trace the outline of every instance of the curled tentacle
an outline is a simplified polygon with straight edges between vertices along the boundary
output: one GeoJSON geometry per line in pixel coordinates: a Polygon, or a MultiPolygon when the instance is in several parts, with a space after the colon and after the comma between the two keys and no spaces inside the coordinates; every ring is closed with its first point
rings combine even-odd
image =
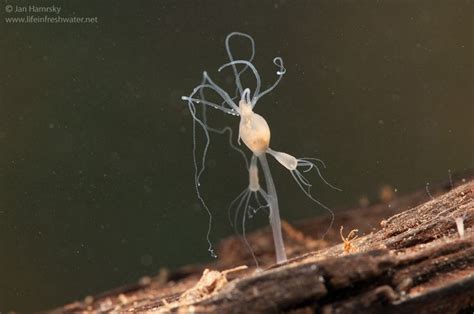
{"type": "Polygon", "coordinates": [[[250,62],[246,60],[235,60],[233,61],[225,64],[221,66],[218,70],[219,72],[225,68],[229,66],[234,66],[237,64],[243,64],[247,66],[251,69],[254,74],[256,81],[256,86],[252,100],[252,103],[258,96],[260,91],[261,85],[261,79],[259,74],[257,70],[254,65],[250,62]]]}
{"type": "Polygon", "coordinates": [[[257,204],[257,207],[251,207],[252,213],[248,215],[251,219],[255,213],[256,215],[260,210],[265,209],[269,209],[269,205],[267,200],[267,196],[266,192],[262,189],[258,190],[260,191],[254,192],[254,196],[257,204]],[[260,201],[259,194],[262,198],[263,197],[265,204],[264,204],[260,201]]]}
{"type": "Polygon", "coordinates": [[[210,127],[207,122],[206,107],[211,107],[233,115],[239,115],[235,109],[236,105],[229,98],[228,94],[215,84],[204,71],[202,83],[195,88],[189,97],[184,95],[182,99],[188,102],[188,107],[193,119],[193,159],[195,171],[195,186],[197,195],[200,202],[208,214],[209,218],[206,239],[209,245],[208,250],[213,257],[217,257],[214,251],[210,236],[212,228],[212,214],[200,192],[200,184],[201,177],[206,168],[205,164],[210,142],[210,136],[209,131],[220,134],[229,133],[229,143],[231,148],[239,152],[243,157],[248,169],[248,161],[245,153],[232,143],[232,129],[229,127],[218,129],[210,127]],[[207,88],[213,90],[223,98],[225,102],[230,108],[223,105],[225,104],[218,105],[205,99],[203,90],[207,88]],[[205,142],[201,157],[200,165],[198,164],[196,130],[198,124],[201,127],[205,136],[205,142]],[[201,118],[198,115],[196,104],[202,104],[201,118]],[[198,93],[200,98],[193,97],[198,93]]]}
{"type": "Polygon", "coordinates": [[[193,160],[195,172],[195,187],[198,198],[200,202],[205,209],[208,214],[208,229],[206,235],[206,239],[208,243],[208,251],[210,252],[211,256],[217,258],[217,256],[214,251],[212,243],[210,239],[210,235],[212,227],[212,214],[209,208],[205,202],[200,192],[199,185],[200,187],[200,177],[205,169],[205,163],[204,163],[210,141],[209,132],[207,129],[205,124],[197,117],[196,113],[196,109],[192,101],[188,101],[188,107],[193,118],[193,160]],[[206,139],[206,143],[203,152],[202,156],[203,160],[200,169],[198,166],[196,150],[197,150],[196,135],[196,124],[199,124],[202,128],[204,132],[206,139]]]}
{"type": "Polygon", "coordinates": [[[194,88],[192,93],[188,96],[183,96],[182,99],[185,100],[197,102],[201,101],[205,101],[210,106],[214,108],[219,109],[225,112],[234,114],[239,112],[238,107],[228,93],[212,81],[210,77],[207,72],[203,72],[203,79],[202,83],[194,88]],[[194,98],[197,92],[201,93],[203,89],[209,89],[217,93],[224,101],[221,105],[219,105],[210,102],[203,99],[194,98]],[[227,112],[230,110],[232,112],[227,112]]]}
{"type": "MultiPolygon", "coordinates": [[[[252,62],[255,54],[255,44],[253,38],[249,35],[244,33],[238,32],[231,32],[226,38],[225,43],[226,49],[230,63],[231,62],[235,61],[234,60],[230,47],[230,39],[234,36],[239,36],[244,37],[250,40],[251,44],[251,55],[249,59],[247,59],[247,61],[252,62]]],[[[240,78],[241,74],[245,72],[248,67],[247,64],[242,70],[238,71],[237,72],[237,68],[234,63],[232,66],[235,78],[236,88],[236,92],[240,95],[243,91],[243,89],[240,78]]]]}
{"type": "Polygon", "coordinates": [[[283,60],[281,57],[277,57],[273,59],[273,63],[277,66],[279,67],[279,69],[276,73],[278,77],[274,84],[269,88],[262,92],[261,94],[254,97],[252,104],[254,108],[257,101],[262,97],[270,92],[278,85],[286,71],[283,64],[283,60]]]}
{"type": "MultiPolygon", "coordinates": [[[[311,187],[306,185],[307,189],[304,188],[305,184],[302,178],[304,179],[304,177],[299,170],[295,170],[291,171],[291,174],[298,185],[305,195],[311,200],[315,203],[327,210],[330,214],[331,216],[331,220],[329,225],[322,237],[324,240],[324,238],[329,231],[331,229],[334,222],[334,212],[327,206],[313,197],[309,189],[311,187]]],[[[308,181],[305,178],[306,182],[308,181]]]]}
{"type": "Polygon", "coordinates": [[[324,232],[323,238],[331,228],[334,220],[334,214],[332,210],[328,207],[313,197],[310,189],[312,185],[308,179],[302,174],[299,168],[305,168],[301,170],[306,173],[314,168],[324,183],[335,189],[340,191],[340,189],[336,187],[331,184],[322,176],[321,172],[316,164],[310,160],[314,160],[321,163],[325,168],[325,164],[321,160],[314,158],[302,158],[298,159],[289,154],[282,152],[275,151],[269,148],[267,149],[267,153],[271,154],[277,161],[290,171],[292,176],[299,187],[309,199],[330,212],[331,216],[331,222],[329,227],[325,233],[324,232]]]}
{"type": "Polygon", "coordinates": [[[253,215],[257,213],[260,209],[268,208],[269,204],[261,204],[259,197],[260,194],[266,201],[266,192],[261,188],[257,191],[252,191],[248,188],[245,188],[230,204],[228,210],[228,217],[231,224],[234,228],[235,232],[240,235],[245,245],[249,251],[256,264],[257,268],[260,266],[254,252],[251,247],[246,237],[246,218],[253,218],[253,215]],[[241,217],[241,227],[242,233],[239,232],[239,217],[241,217]],[[253,200],[257,203],[257,207],[252,206],[251,203],[253,200]],[[233,220],[231,217],[232,215],[232,211],[234,211],[233,216],[233,220]]]}
{"type": "MultiPolygon", "coordinates": [[[[189,101],[197,104],[201,104],[212,107],[212,108],[220,110],[224,112],[225,113],[234,115],[236,114],[234,110],[232,109],[225,108],[222,104],[220,105],[204,100],[196,98],[194,98],[186,96],[182,96],[181,99],[185,101],[189,101]]],[[[201,87],[205,87],[207,86],[203,86],[201,87]]]]}
{"type": "Polygon", "coordinates": [[[297,160],[297,166],[291,173],[294,179],[297,183],[301,190],[304,192],[307,197],[320,206],[329,211],[331,217],[331,221],[329,226],[323,235],[323,239],[328,232],[332,227],[334,220],[334,212],[327,206],[313,197],[310,190],[311,186],[312,186],[309,181],[300,171],[298,167],[307,167],[302,171],[309,172],[314,168],[323,182],[335,190],[342,191],[338,188],[329,183],[322,175],[320,170],[316,164],[311,161],[312,160],[318,161],[322,164],[324,168],[326,167],[323,161],[319,159],[313,158],[301,158],[297,160]]]}
{"type": "Polygon", "coordinates": [[[297,164],[298,166],[307,167],[304,171],[304,172],[308,172],[314,168],[318,174],[318,175],[325,184],[336,190],[341,191],[342,191],[340,188],[336,187],[327,181],[323,176],[320,170],[316,164],[312,162],[311,161],[311,160],[315,160],[321,162],[324,168],[326,167],[323,161],[320,160],[315,158],[301,158],[297,160],[297,164]]]}
{"type": "Polygon", "coordinates": [[[233,199],[229,205],[228,210],[228,218],[230,225],[234,227],[235,234],[239,234],[237,227],[237,220],[241,210],[244,200],[250,197],[251,191],[247,188],[246,188],[234,199],[233,199]],[[232,212],[234,211],[233,216],[234,216],[232,219],[232,212]]]}

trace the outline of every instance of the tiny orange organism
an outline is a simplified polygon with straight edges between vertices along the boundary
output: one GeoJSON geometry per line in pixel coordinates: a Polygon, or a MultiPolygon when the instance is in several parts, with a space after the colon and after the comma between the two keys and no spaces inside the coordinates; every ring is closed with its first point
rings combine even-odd
{"type": "Polygon", "coordinates": [[[358,232],[358,229],[355,229],[351,230],[347,236],[348,237],[344,237],[342,232],[343,230],[343,226],[341,226],[340,231],[340,235],[343,242],[343,249],[346,254],[357,251],[357,249],[353,244],[352,242],[359,237],[358,236],[356,233],[358,232]]]}

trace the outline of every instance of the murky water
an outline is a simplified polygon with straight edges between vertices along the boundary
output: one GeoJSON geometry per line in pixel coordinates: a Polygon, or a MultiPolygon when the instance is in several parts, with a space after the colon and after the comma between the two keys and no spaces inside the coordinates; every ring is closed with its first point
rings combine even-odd
{"type": "MultiPolygon", "coordinates": [[[[363,195],[376,201],[378,189],[386,183],[402,193],[448,178],[448,170],[461,173],[473,167],[473,144],[472,1],[390,1],[357,3],[352,1],[267,1],[257,4],[250,0],[227,5],[214,0],[202,3],[159,1],[145,5],[124,1],[111,5],[64,1],[47,4],[62,8],[60,13],[15,12],[18,6],[29,6],[37,3],[5,3],[0,30],[0,187],[0,311],[14,310],[27,311],[44,309],[137,280],[140,276],[157,273],[160,267],[174,268],[185,264],[210,261],[206,242],[207,218],[196,197],[193,182],[191,116],[180,96],[189,94],[200,81],[203,69],[225,87],[231,87],[231,72],[217,74],[217,68],[227,61],[223,39],[231,31],[249,32],[257,42],[255,61],[266,87],[276,79],[272,57],[281,56],[288,72],[274,92],[259,101],[255,111],[266,118],[272,130],[272,148],[298,156],[317,157],[327,162],[325,177],[344,190],[337,193],[312,176],[313,190],[318,199],[336,210],[356,204],[363,195]],[[4,18],[32,16],[97,17],[97,23],[7,23],[4,18]]],[[[247,174],[241,158],[228,147],[226,138],[215,137],[211,146],[202,191],[215,216],[211,239],[214,243],[233,232],[227,221],[227,205],[247,185],[247,174]]],[[[297,188],[287,171],[271,159],[271,166],[279,196],[282,217],[290,221],[327,213],[311,204],[297,188]]],[[[215,113],[211,117],[237,128],[239,119],[215,113]]],[[[249,223],[249,230],[266,224],[264,213],[249,223]]],[[[244,42],[235,51],[245,54],[248,48],[244,42]]]]}

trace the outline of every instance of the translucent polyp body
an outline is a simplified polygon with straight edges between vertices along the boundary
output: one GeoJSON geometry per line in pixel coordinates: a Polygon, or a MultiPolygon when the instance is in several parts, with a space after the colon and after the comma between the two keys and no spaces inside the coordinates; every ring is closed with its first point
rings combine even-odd
{"type": "Polygon", "coordinates": [[[266,152],[269,147],[270,139],[270,129],[265,119],[261,116],[253,112],[250,104],[242,100],[239,105],[241,114],[241,118],[239,128],[239,135],[240,137],[246,145],[254,154],[258,156],[266,152]]]}
{"type": "MultiPolygon", "coordinates": [[[[205,169],[207,152],[210,144],[210,132],[222,134],[228,131],[230,136],[229,141],[231,147],[243,155],[248,168],[249,178],[249,185],[231,204],[230,208],[236,207],[234,225],[235,227],[240,209],[242,217],[242,233],[247,246],[251,249],[245,238],[245,224],[246,218],[251,216],[251,210],[255,213],[262,208],[268,208],[270,221],[275,248],[276,262],[281,264],[287,260],[282,234],[277,193],[267,160],[266,153],[270,154],[281,164],[288,169],[301,190],[311,200],[331,212],[331,226],[334,216],[331,210],[312,196],[310,192],[311,184],[303,175],[299,168],[303,168],[303,173],[314,169],[325,183],[336,189],[323,178],[318,167],[318,163],[325,167],[321,160],[313,158],[302,158],[298,159],[289,154],[270,149],[270,142],[271,132],[266,120],[261,116],[253,112],[253,108],[262,97],[272,91],[279,83],[286,71],[281,57],[274,58],[273,62],[278,68],[276,73],[278,78],[270,87],[262,91],[260,76],[256,68],[252,63],[255,55],[255,44],[251,36],[240,32],[233,32],[227,36],[225,44],[229,62],[221,66],[218,71],[228,68],[232,69],[236,85],[235,96],[231,96],[211,79],[208,73],[204,71],[201,84],[197,86],[189,96],[183,96],[182,99],[188,102],[189,109],[193,119],[193,155],[195,170],[195,185],[198,197],[209,216],[207,238],[210,253],[215,257],[210,239],[212,216],[199,190],[201,176],[205,169]],[[232,130],[228,127],[217,129],[210,126],[206,114],[207,108],[213,108],[234,116],[240,116],[239,133],[239,145],[241,140],[253,153],[250,165],[244,152],[232,144],[232,130]],[[249,57],[245,59],[235,59],[230,47],[230,38],[237,36],[249,39],[251,46],[251,52],[249,57]],[[196,127],[201,127],[205,136],[205,145],[202,152],[197,152],[196,127]],[[242,81],[242,76],[248,76],[244,73],[253,74],[256,84],[255,89],[244,88],[242,81]],[[212,92],[223,100],[215,103],[206,99],[206,92],[212,92]],[[259,185],[259,168],[262,172],[265,180],[264,188],[259,185]],[[253,209],[249,203],[254,194],[258,207],[253,209]],[[197,110],[197,105],[202,106],[202,110],[197,110]],[[235,100],[240,96],[238,105],[235,100]],[[259,203],[262,198],[265,204],[259,203]],[[202,161],[197,160],[202,155],[202,161]]],[[[256,255],[250,250],[255,260],[256,255]]]]}

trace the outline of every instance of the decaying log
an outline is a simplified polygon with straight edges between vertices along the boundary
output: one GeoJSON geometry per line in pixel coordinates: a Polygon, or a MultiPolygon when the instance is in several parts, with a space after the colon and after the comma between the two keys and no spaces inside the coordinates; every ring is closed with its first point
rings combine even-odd
{"type": "MultiPolygon", "coordinates": [[[[262,312],[327,313],[456,313],[460,312],[471,313],[474,308],[474,181],[470,181],[440,196],[394,215],[380,222],[381,230],[375,231],[352,224],[345,228],[347,232],[354,228],[362,229],[365,235],[350,241],[351,250],[345,249],[339,237],[338,244],[330,246],[340,234],[334,231],[327,241],[315,240],[318,236],[309,232],[310,226],[295,227],[287,226],[286,238],[289,242],[293,258],[284,264],[268,266],[258,272],[251,268],[228,273],[206,271],[199,282],[204,266],[186,268],[174,273],[162,272],[159,277],[143,280],[140,285],[131,286],[80,302],[73,303],[53,311],[60,312],[90,311],[95,312],[128,311],[248,313],[262,312]],[[455,219],[462,222],[464,233],[456,226],[455,219]],[[301,255],[305,248],[313,248],[312,252],[301,255]],[[198,295],[188,291],[200,291],[198,295]]],[[[265,260],[270,258],[265,250],[267,238],[262,237],[266,231],[258,231],[248,237],[259,258],[265,260]],[[260,244],[254,238],[259,233],[260,244]]],[[[252,265],[245,253],[236,253],[233,262],[228,256],[216,264],[206,267],[218,270],[244,264],[252,265]]],[[[363,216],[372,213],[379,222],[386,211],[374,211],[375,205],[359,212],[363,216]]],[[[399,209],[411,203],[400,200],[399,209]]],[[[234,245],[232,240],[227,240],[227,247],[234,245]]]]}

